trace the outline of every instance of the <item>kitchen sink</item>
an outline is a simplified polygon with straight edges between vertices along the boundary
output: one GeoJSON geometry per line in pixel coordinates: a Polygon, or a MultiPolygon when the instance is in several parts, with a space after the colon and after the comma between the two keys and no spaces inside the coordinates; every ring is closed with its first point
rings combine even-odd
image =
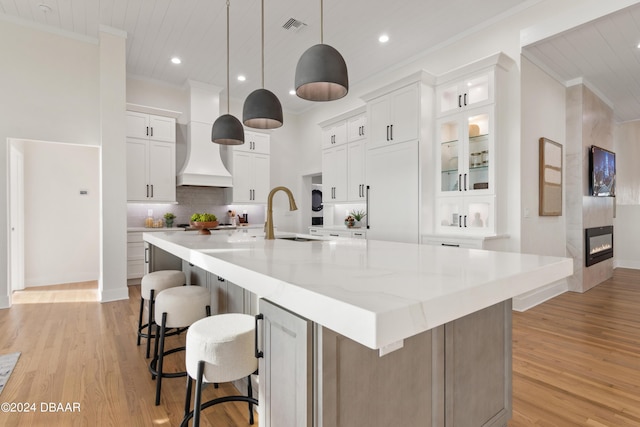
{"type": "Polygon", "coordinates": [[[300,242],[317,241],[320,239],[307,238],[305,237],[275,237],[278,239],[294,241],[300,242]]]}

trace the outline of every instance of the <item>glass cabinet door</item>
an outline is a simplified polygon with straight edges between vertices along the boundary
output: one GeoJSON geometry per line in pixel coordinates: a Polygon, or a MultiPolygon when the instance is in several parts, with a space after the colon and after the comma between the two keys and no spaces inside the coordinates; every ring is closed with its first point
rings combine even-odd
{"type": "Polygon", "coordinates": [[[438,199],[437,226],[440,232],[447,234],[468,233],[472,234],[485,235],[491,234],[494,230],[495,214],[494,207],[495,205],[493,196],[474,196],[472,197],[442,197],[438,199]]]}
{"type": "Polygon", "coordinates": [[[460,140],[461,136],[461,131],[458,119],[453,119],[441,123],[439,129],[440,169],[440,191],[445,192],[459,192],[460,160],[462,144],[460,140]]]}
{"type": "Polygon", "coordinates": [[[490,146],[489,142],[492,135],[490,135],[489,114],[485,112],[476,115],[468,116],[467,121],[468,136],[467,163],[468,174],[464,175],[463,189],[467,191],[490,190],[490,176],[489,172],[490,160],[490,146]]]}

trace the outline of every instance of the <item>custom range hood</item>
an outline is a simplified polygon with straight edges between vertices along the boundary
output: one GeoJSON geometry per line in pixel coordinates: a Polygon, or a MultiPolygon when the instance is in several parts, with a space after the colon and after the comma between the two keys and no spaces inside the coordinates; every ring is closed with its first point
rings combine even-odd
{"type": "Polygon", "coordinates": [[[221,88],[194,81],[188,81],[187,86],[189,94],[189,118],[186,126],[179,126],[177,138],[176,153],[176,160],[178,173],[176,182],[178,186],[193,186],[232,187],[232,176],[223,163],[220,151],[220,145],[212,142],[211,137],[212,125],[219,115],[219,95],[221,88]]]}

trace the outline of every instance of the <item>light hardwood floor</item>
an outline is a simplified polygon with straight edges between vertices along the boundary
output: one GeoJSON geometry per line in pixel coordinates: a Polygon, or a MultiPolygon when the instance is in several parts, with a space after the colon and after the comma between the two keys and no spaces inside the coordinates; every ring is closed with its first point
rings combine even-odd
{"type": "MultiPolygon", "coordinates": [[[[15,305],[9,310],[0,310],[0,354],[21,351],[22,356],[0,398],[0,402],[37,403],[37,413],[0,413],[0,426],[177,426],[182,418],[185,379],[181,378],[164,380],[161,406],[154,406],[155,383],[149,376],[143,346],[135,347],[135,331],[139,298],[139,286],[130,287],[130,300],[102,304],[95,302],[95,283],[50,288],[49,293],[37,288],[14,294],[15,305]],[[80,403],[80,412],[62,413],[41,412],[41,402],[80,403]]],[[[566,293],[524,313],[514,313],[513,342],[513,397],[514,415],[509,427],[532,426],[640,426],[640,271],[617,269],[612,279],[583,294],[566,293]]],[[[229,426],[248,426],[246,404],[230,403],[207,409],[202,425],[229,426]]],[[[223,385],[217,390],[210,386],[205,389],[205,399],[234,392],[231,386],[223,385]]],[[[172,359],[172,370],[181,366],[180,354],[172,359]]],[[[183,342],[185,334],[172,340],[173,346],[183,342]]]]}

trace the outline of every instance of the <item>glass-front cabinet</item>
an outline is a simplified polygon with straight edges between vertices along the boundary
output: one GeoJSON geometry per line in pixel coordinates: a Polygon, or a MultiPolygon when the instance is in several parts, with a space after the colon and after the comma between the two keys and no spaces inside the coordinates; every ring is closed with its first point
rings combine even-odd
{"type": "Polygon", "coordinates": [[[493,193],[493,140],[492,109],[490,107],[472,110],[467,113],[458,114],[439,120],[437,128],[438,132],[438,143],[439,172],[437,177],[439,191],[442,195],[467,194],[488,194],[493,193]]]}
{"type": "Polygon", "coordinates": [[[494,76],[492,70],[464,79],[440,86],[437,91],[437,111],[439,116],[445,115],[491,103],[494,101],[494,90],[493,86],[494,76]]]}
{"type": "Polygon", "coordinates": [[[450,197],[440,199],[437,213],[438,229],[439,233],[450,234],[467,233],[488,235],[492,233],[495,229],[495,196],[476,196],[472,197],[450,197]]]}

